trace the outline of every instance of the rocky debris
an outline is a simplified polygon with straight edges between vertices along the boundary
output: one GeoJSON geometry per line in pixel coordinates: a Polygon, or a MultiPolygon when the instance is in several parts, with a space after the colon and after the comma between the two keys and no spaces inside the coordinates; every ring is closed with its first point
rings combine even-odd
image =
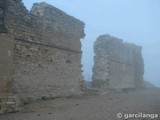
{"type": "Polygon", "coordinates": [[[14,96],[10,96],[8,97],[4,97],[6,98],[2,97],[4,98],[0,97],[0,114],[11,113],[17,112],[22,110],[23,108],[24,110],[24,105],[21,100],[14,96]]]}
{"type": "Polygon", "coordinates": [[[84,81],[85,87],[90,88],[92,88],[92,84],[91,86],[92,81],[84,81]]]}
{"type": "Polygon", "coordinates": [[[153,84],[148,81],[144,81],[144,84],[145,88],[149,89],[156,88],[153,84]]]}

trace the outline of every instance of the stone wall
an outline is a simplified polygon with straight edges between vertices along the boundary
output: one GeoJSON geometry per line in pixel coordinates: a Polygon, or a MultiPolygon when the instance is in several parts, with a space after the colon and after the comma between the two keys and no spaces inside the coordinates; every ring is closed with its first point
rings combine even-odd
{"type": "Polygon", "coordinates": [[[0,42],[1,40],[0,49],[0,114],[2,113],[13,112],[18,111],[22,109],[22,105],[21,102],[18,97],[14,96],[12,92],[13,84],[13,67],[12,69],[13,59],[14,44],[14,39],[13,35],[6,34],[2,33],[0,33],[0,42]]]}
{"type": "Polygon", "coordinates": [[[12,67],[13,53],[13,44],[14,46],[13,36],[4,34],[1,33],[0,36],[1,43],[0,46],[0,57],[1,55],[0,60],[0,83],[1,81],[0,86],[0,97],[2,97],[9,96],[11,93],[11,89],[12,79],[11,74],[12,76],[12,70],[11,65],[12,67]]]}
{"type": "MultiPolygon", "coordinates": [[[[3,39],[1,46],[2,51],[7,51],[1,54],[0,58],[5,54],[6,58],[0,59],[0,63],[0,64],[8,67],[4,72],[2,67],[1,67],[0,71],[3,71],[4,76],[10,77],[5,80],[0,78],[0,82],[5,84],[0,84],[2,87],[0,95],[5,94],[6,89],[10,91],[10,95],[5,96],[16,96],[21,99],[24,98],[38,99],[44,97],[57,97],[74,95],[81,94],[80,85],[82,81],[81,60],[82,51],[81,50],[81,44],[80,39],[85,36],[84,31],[84,23],[73,17],[68,15],[64,12],[46,3],[37,3],[33,5],[31,11],[27,11],[23,4],[21,0],[6,0],[5,6],[3,2],[0,2],[0,5],[5,7],[5,14],[0,14],[0,25],[5,26],[7,33],[2,35],[2,32],[0,35],[0,39],[3,39]],[[12,62],[4,64],[3,62],[7,59],[12,62]],[[7,74],[6,71],[11,70],[11,74],[7,74]],[[9,59],[8,55],[12,55],[13,57],[9,59]],[[12,47],[7,48],[12,42],[12,47]],[[7,38],[3,38],[4,35],[7,38]],[[3,16],[3,20],[1,19],[3,16]]],[[[0,13],[3,12],[0,8],[0,13]]]]}
{"type": "Polygon", "coordinates": [[[144,66],[141,51],[142,48],[133,44],[125,43],[120,39],[113,37],[109,35],[102,35],[101,37],[100,35],[94,45],[94,49],[95,55],[94,60],[93,77],[93,81],[92,83],[94,87],[114,89],[131,88],[141,88],[143,84],[143,80],[144,66]]]}
{"type": "Polygon", "coordinates": [[[4,18],[5,14],[5,10],[6,12],[5,8],[6,4],[6,0],[1,0],[0,3],[0,33],[6,32],[6,30],[4,22],[5,16],[4,18]]]}

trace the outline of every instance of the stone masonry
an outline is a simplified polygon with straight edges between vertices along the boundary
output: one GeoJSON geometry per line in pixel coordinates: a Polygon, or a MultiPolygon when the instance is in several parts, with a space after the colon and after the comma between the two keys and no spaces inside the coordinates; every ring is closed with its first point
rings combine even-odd
{"type": "Polygon", "coordinates": [[[49,97],[47,98],[66,96],[81,94],[80,85],[82,81],[81,60],[82,51],[81,50],[81,44],[80,39],[85,36],[84,31],[84,23],[73,17],[68,15],[64,12],[46,3],[35,3],[30,11],[26,10],[21,0],[0,0],[0,38],[1,42],[0,47],[0,112],[12,112],[20,109],[16,106],[19,106],[21,99],[39,99],[45,97],[49,97]]]}
{"type": "Polygon", "coordinates": [[[5,11],[6,0],[1,0],[0,3],[0,32],[3,33],[1,32],[6,32],[6,29],[4,25],[4,17],[5,13],[6,9],[5,11]]]}
{"type": "Polygon", "coordinates": [[[93,76],[93,80],[92,85],[95,87],[105,89],[115,89],[134,88],[141,88],[143,85],[143,79],[144,67],[143,60],[141,52],[142,47],[133,44],[125,43],[120,39],[113,37],[109,35],[103,35],[98,37],[94,45],[94,51],[95,55],[94,59],[93,76]]]}

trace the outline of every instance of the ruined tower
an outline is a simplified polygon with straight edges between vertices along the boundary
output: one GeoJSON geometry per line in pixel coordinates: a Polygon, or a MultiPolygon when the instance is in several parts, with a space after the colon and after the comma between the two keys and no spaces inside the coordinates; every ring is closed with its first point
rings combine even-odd
{"type": "Polygon", "coordinates": [[[141,51],[142,47],[132,44],[128,43],[124,43],[123,40],[113,37],[109,35],[103,35],[98,37],[94,45],[94,49],[95,55],[94,59],[93,76],[93,80],[92,84],[94,87],[103,88],[114,89],[133,88],[141,88],[143,85],[143,81],[144,65],[142,56],[141,51]]]}

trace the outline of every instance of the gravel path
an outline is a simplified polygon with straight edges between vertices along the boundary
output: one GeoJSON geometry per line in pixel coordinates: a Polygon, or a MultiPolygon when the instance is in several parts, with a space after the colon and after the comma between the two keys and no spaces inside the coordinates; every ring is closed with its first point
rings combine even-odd
{"type": "Polygon", "coordinates": [[[21,112],[2,115],[0,115],[0,120],[126,120],[139,120],[151,120],[151,116],[154,120],[160,120],[160,90],[144,90],[142,91],[137,91],[126,93],[128,92],[117,92],[109,93],[104,95],[96,96],[83,96],[71,98],[61,98],[53,100],[49,100],[39,101],[26,106],[26,109],[21,112]],[[122,118],[118,119],[117,117],[117,112],[119,116],[119,118],[122,114],[122,118]],[[147,114],[153,114],[148,117],[144,117],[147,114]],[[130,113],[130,118],[126,119],[129,115],[130,113]],[[157,118],[156,114],[159,114],[159,117],[157,118]],[[137,118],[136,119],[134,115],[132,114],[135,114],[137,118]],[[143,118],[141,116],[143,115],[143,118]]]}

